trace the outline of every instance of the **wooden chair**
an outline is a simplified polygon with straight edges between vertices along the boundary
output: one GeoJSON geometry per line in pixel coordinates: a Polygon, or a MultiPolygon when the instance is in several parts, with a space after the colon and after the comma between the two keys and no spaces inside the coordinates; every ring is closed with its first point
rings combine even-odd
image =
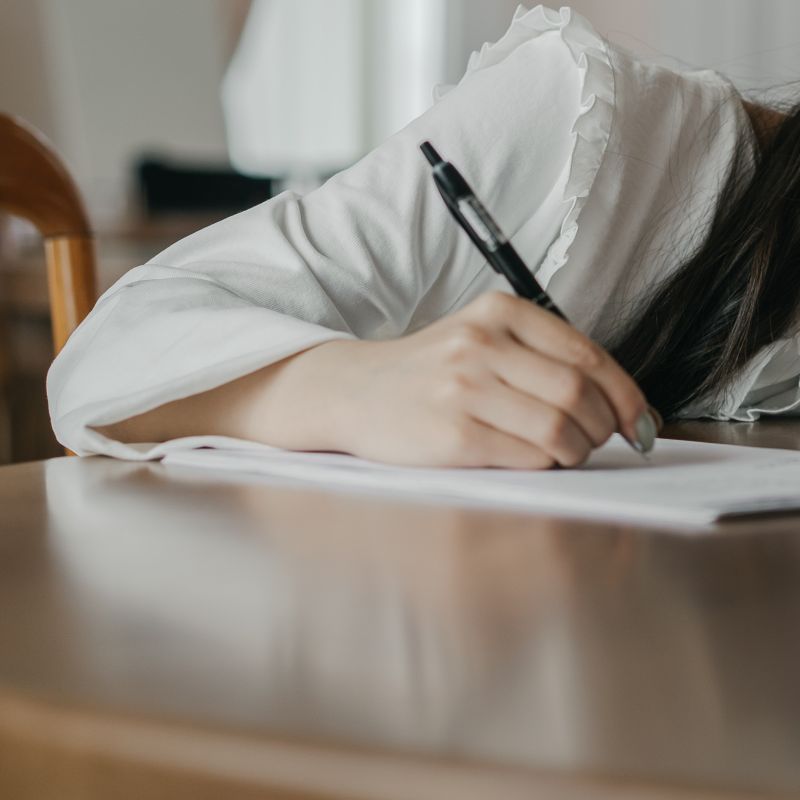
{"type": "MultiPolygon", "coordinates": [[[[27,219],[37,227],[44,239],[54,353],[59,352],[72,332],[92,308],[96,298],[95,257],[88,217],[76,186],[62,162],[42,135],[19,119],[0,113],[0,210],[27,219]]],[[[0,458],[7,457],[10,424],[3,389],[3,375],[0,374],[0,458]]],[[[7,354],[0,352],[0,373],[7,370],[3,367],[7,354]]]]}
{"type": "Polygon", "coordinates": [[[91,309],[96,299],[96,287],[94,249],[88,217],[76,186],[62,162],[42,135],[19,119],[0,113],[0,209],[28,220],[36,226],[44,238],[54,351],[59,352],[72,332],[91,309]]]}

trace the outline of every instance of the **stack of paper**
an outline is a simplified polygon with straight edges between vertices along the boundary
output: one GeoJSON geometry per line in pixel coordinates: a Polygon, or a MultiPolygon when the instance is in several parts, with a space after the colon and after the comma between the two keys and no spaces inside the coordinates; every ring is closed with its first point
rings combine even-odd
{"type": "Polygon", "coordinates": [[[454,499],[467,502],[593,518],[632,519],[683,525],[704,525],[726,518],[766,512],[800,511],[800,452],[692,442],[660,440],[647,461],[633,452],[620,436],[615,436],[580,469],[541,472],[485,469],[427,469],[389,466],[339,454],[291,452],[235,440],[215,440],[216,448],[187,449],[204,440],[186,440],[187,448],[167,450],[164,463],[222,471],[233,471],[310,482],[326,487],[400,492],[410,496],[454,499]]]}

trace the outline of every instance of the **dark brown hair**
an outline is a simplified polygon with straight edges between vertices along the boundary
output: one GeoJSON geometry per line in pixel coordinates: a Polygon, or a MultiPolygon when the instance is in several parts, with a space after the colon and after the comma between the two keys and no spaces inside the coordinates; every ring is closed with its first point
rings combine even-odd
{"type": "Polygon", "coordinates": [[[611,352],[638,382],[650,401],[668,420],[688,404],[707,397],[718,401],[746,364],[763,347],[788,334],[797,325],[800,302],[800,105],[790,111],[769,143],[758,154],[748,181],[741,180],[741,160],[751,157],[742,149],[736,156],[729,178],[721,193],[705,240],[690,259],[646,298],[638,315],[611,346],[611,352]]]}

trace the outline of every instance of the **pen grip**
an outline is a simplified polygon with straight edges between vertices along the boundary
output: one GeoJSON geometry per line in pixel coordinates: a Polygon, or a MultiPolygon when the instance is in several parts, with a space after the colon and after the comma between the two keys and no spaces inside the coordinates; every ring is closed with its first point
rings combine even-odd
{"type": "Polygon", "coordinates": [[[517,295],[533,302],[539,306],[553,313],[564,321],[568,321],[565,314],[558,307],[528,269],[511,244],[507,242],[491,253],[490,262],[493,268],[507,279],[517,295]]]}

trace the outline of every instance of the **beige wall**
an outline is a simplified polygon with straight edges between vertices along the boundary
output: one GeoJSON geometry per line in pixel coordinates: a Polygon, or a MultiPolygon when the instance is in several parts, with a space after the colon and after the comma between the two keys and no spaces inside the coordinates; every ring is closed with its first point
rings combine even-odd
{"type": "Polygon", "coordinates": [[[115,218],[126,198],[125,188],[131,159],[146,148],[170,151],[183,156],[225,160],[226,150],[218,93],[226,59],[226,30],[220,18],[220,0],[3,0],[0,11],[0,107],[26,117],[50,136],[77,176],[97,221],[115,218]]]}
{"type": "Polygon", "coordinates": [[[52,136],[56,129],[55,112],[48,74],[48,64],[45,57],[45,33],[40,6],[37,0],[3,0],[0,10],[0,109],[18,114],[52,136]]]}
{"type": "MultiPolygon", "coordinates": [[[[71,164],[99,222],[115,217],[123,205],[130,159],[145,149],[167,150],[188,158],[225,159],[226,150],[218,91],[230,50],[230,17],[246,6],[248,0],[0,0],[0,108],[22,115],[46,132],[71,164]]],[[[795,0],[573,0],[572,4],[613,41],[676,66],[712,66],[730,75],[743,87],[786,83],[800,76],[800,3],[795,0]]],[[[457,80],[471,50],[504,33],[518,0],[447,0],[450,37],[444,81],[457,80]]]]}
{"type": "Polygon", "coordinates": [[[671,0],[659,0],[655,3],[648,0],[574,0],[564,4],[571,6],[590,20],[600,33],[613,41],[626,47],[640,52],[650,49],[648,43],[656,37],[658,14],[657,7],[665,5],[671,0]]]}
{"type": "Polygon", "coordinates": [[[602,32],[615,42],[675,68],[712,68],[725,74],[745,91],[755,90],[757,97],[771,98],[774,94],[762,95],[764,89],[778,88],[777,96],[800,98],[800,87],[789,85],[800,80],[800,1],[790,0],[573,0],[570,4],[589,17],[602,32]]]}

